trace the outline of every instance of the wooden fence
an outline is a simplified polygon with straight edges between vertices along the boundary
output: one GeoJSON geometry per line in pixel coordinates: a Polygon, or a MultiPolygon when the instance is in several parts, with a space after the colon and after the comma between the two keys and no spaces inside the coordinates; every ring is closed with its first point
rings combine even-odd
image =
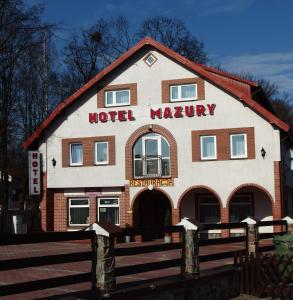
{"type": "Polygon", "coordinates": [[[10,284],[0,286],[0,296],[16,294],[61,286],[85,282],[91,282],[92,290],[96,289],[96,263],[97,259],[96,252],[96,235],[94,231],[85,231],[81,232],[57,232],[23,235],[1,235],[0,242],[0,246],[28,244],[35,244],[51,242],[60,242],[76,240],[91,240],[91,250],[82,252],[62,254],[10,259],[1,261],[0,267],[0,271],[14,270],[19,269],[51,265],[75,262],[87,261],[91,261],[91,270],[85,273],[70,275],[54,278],[36,280],[10,284]]]}
{"type": "Polygon", "coordinates": [[[168,243],[162,244],[133,247],[115,248],[115,257],[122,256],[129,256],[139,254],[159,252],[166,251],[174,250],[178,249],[181,250],[181,256],[175,259],[171,259],[167,260],[142,264],[138,264],[130,266],[115,268],[115,275],[116,277],[139,273],[163,269],[167,268],[180,266],[183,273],[185,261],[185,241],[184,228],[181,226],[169,226],[167,227],[161,227],[139,228],[128,228],[120,232],[115,234],[116,238],[121,238],[127,235],[131,236],[138,235],[149,235],[155,232],[156,234],[160,235],[176,233],[181,234],[182,238],[183,239],[179,242],[168,243]]]}

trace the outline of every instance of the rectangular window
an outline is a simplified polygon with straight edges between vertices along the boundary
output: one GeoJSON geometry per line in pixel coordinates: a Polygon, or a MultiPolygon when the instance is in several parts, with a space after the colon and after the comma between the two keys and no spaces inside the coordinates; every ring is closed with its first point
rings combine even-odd
{"type": "Polygon", "coordinates": [[[130,90],[119,90],[115,91],[106,91],[105,94],[105,105],[106,107],[117,106],[130,105],[130,90]]]}
{"type": "Polygon", "coordinates": [[[107,142],[96,142],[95,145],[95,164],[101,165],[102,164],[108,164],[109,162],[109,150],[108,152],[109,147],[109,143],[107,142]]]}
{"type": "Polygon", "coordinates": [[[76,198],[74,199],[69,199],[69,225],[85,225],[89,224],[89,200],[86,198],[76,198]]]}
{"type": "Polygon", "coordinates": [[[200,139],[201,154],[201,158],[202,160],[217,159],[216,142],[216,136],[201,136],[200,139]]]}
{"type": "Polygon", "coordinates": [[[170,86],[170,93],[171,97],[170,101],[173,102],[182,101],[193,100],[197,99],[197,85],[195,84],[188,84],[184,85],[176,85],[170,86]]]}
{"type": "Polygon", "coordinates": [[[231,158],[247,158],[247,138],[246,134],[231,134],[230,137],[230,148],[231,158]]]}
{"type": "Polygon", "coordinates": [[[74,144],[70,144],[70,165],[72,166],[76,165],[76,166],[84,164],[83,163],[83,149],[82,144],[78,143],[72,143],[74,144]]]}
{"type": "Polygon", "coordinates": [[[119,198],[99,198],[98,201],[98,218],[97,216],[98,221],[107,221],[111,222],[116,225],[120,225],[119,210],[119,198]]]}

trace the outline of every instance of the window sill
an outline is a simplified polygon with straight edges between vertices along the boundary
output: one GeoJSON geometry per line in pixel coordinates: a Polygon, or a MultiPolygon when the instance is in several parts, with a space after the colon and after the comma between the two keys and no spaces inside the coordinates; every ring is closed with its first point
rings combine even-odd
{"type": "Polygon", "coordinates": [[[171,100],[172,99],[168,100],[171,102],[169,103],[185,102],[196,101],[200,99],[195,98],[197,99],[185,99],[171,100]]]}
{"type": "Polygon", "coordinates": [[[106,103],[104,107],[107,108],[124,107],[131,106],[131,103],[127,104],[123,104],[115,105],[106,105],[106,103]]]}
{"type": "Polygon", "coordinates": [[[69,167],[79,167],[83,166],[83,164],[70,164],[69,167]]]}
{"type": "Polygon", "coordinates": [[[95,163],[94,166],[104,166],[109,165],[109,162],[104,162],[106,163],[102,162],[104,163],[95,163]]]}

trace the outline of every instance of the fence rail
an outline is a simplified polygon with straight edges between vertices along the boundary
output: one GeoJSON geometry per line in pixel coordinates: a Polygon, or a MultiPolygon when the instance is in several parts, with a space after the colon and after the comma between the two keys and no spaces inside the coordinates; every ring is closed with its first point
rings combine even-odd
{"type": "Polygon", "coordinates": [[[91,251],[76,253],[72,253],[23,258],[12,259],[1,261],[0,267],[0,271],[14,270],[18,269],[35,267],[75,262],[87,261],[91,261],[91,270],[85,273],[56,277],[58,278],[51,278],[4,285],[0,285],[0,296],[16,294],[44,289],[85,282],[91,282],[93,291],[96,287],[96,263],[97,259],[96,252],[96,233],[93,231],[84,231],[80,232],[57,232],[22,235],[1,235],[0,245],[12,245],[31,244],[53,242],[57,242],[83,240],[91,240],[91,251]]]}

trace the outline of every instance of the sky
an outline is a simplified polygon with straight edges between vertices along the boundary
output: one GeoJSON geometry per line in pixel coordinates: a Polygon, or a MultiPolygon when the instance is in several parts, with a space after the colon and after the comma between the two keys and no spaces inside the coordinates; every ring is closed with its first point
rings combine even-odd
{"type": "MultiPolygon", "coordinates": [[[[159,15],[180,18],[195,37],[204,43],[205,49],[213,64],[220,65],[228,71],[240,73],[250,72],[257,77],[269,80],[279,86],[281,93],[288,94],[293,99],[293,0],[149,0],[145,1],[139,0],[23,0],[28,6],[39,3],[45,6],[43,21],[59,23],[64,30],[57,33],[65,42],[76,29],[90,27],[98,18],[109,18],[121,15],[127,18],[133,31],[137,29],[143,20],[149,17],[159,15]]],[[[62,44],[61,38],[58,43],[62,44]]]]}

